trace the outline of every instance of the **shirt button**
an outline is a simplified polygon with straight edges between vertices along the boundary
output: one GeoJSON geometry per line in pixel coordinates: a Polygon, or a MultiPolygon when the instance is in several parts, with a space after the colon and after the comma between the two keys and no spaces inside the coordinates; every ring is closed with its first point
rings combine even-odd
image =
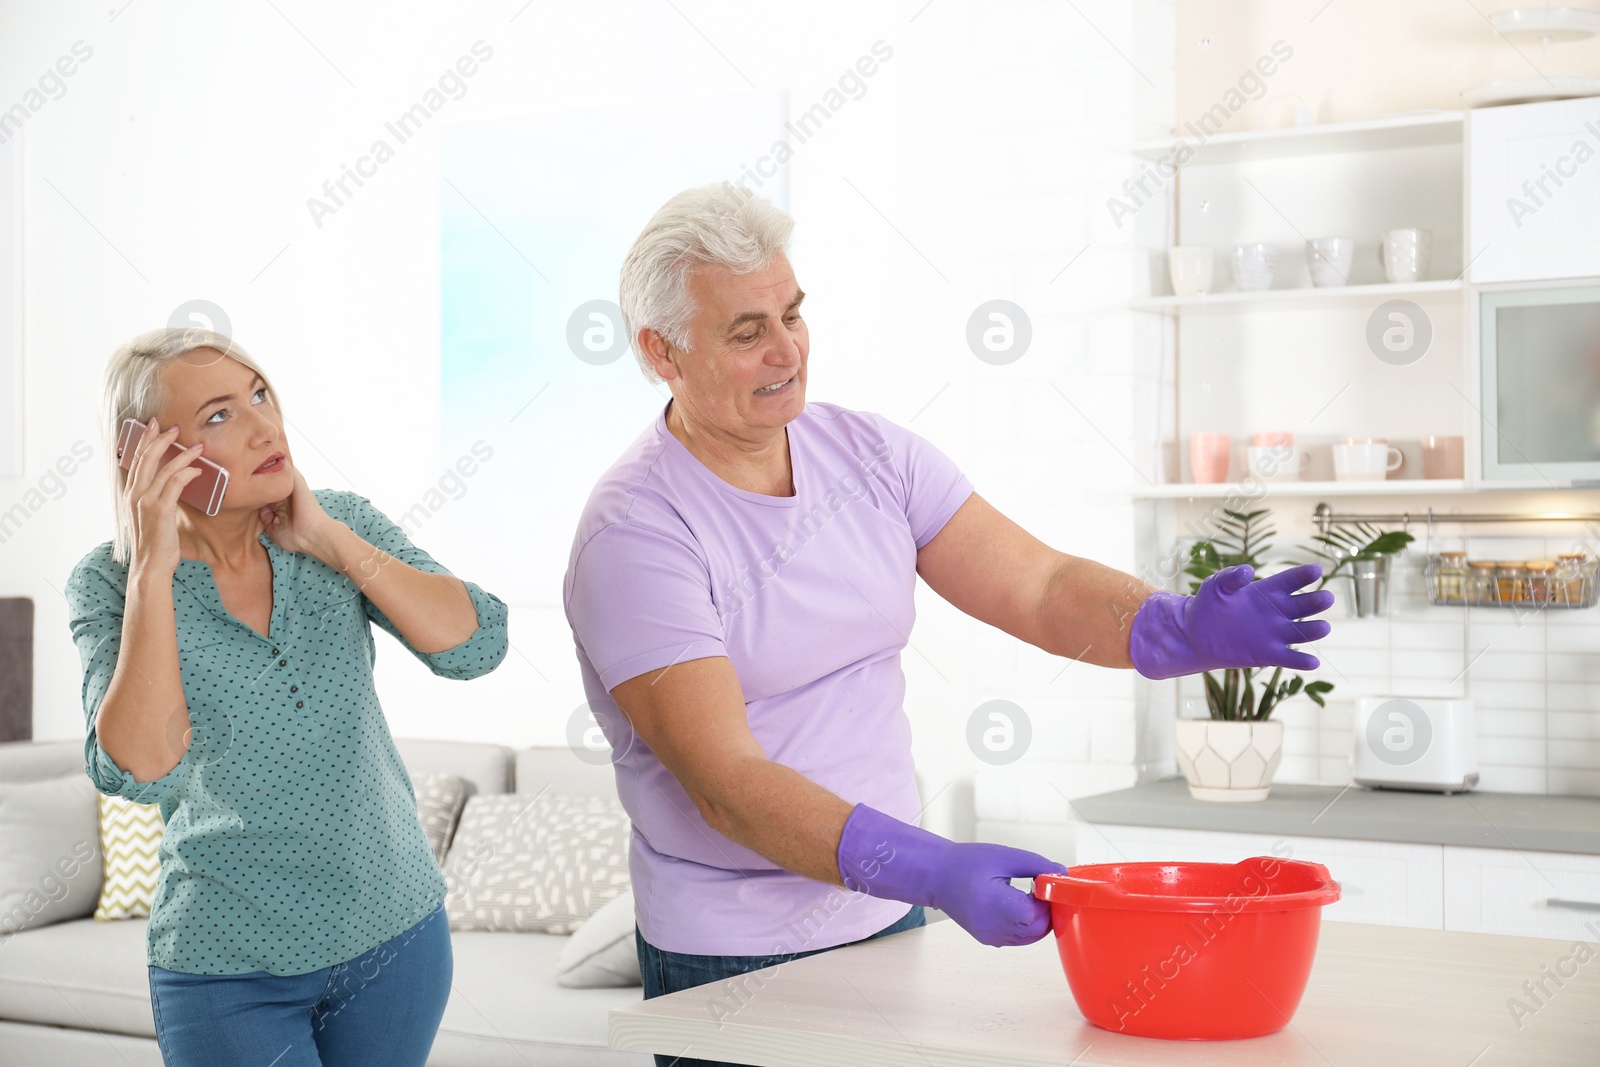
{"type": "Polygon", "coordinates": [[[286,659],[281,659],[277,662],[279,666],[286,666],[286,659]]]}
{"type": "Polygon", "coordinates": [[[298,691],[298,685],[291,685],[291,693],[298,691]]]}
{"type": "Polygon", "coordinates": [[[280,654],[280,648],[274,648],[271,653],[276,656],[280,654]]]}
{"type": "Polygon", "coordinates": [[[296,706],[298,708],[304,708],[304,701],[297,701],[296,706]]]}

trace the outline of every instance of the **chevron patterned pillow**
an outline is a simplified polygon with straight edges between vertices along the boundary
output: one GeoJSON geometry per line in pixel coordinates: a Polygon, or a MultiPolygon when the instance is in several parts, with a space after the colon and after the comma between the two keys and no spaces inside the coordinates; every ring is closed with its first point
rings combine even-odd
{"type": "Polygon", "coordinates": [[[104,857],[104,881],[94,920],[108,921],[149,916],[159,869],[158,850],[164,829],[159,806],[136,804],[123,798],[100,794],[99,801],[101,847],[104,857]]]}

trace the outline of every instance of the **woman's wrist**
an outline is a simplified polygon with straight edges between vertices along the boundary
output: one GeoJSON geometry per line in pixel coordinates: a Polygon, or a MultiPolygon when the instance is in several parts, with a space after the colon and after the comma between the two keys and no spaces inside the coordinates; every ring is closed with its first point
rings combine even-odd
{"type": "Polygon", "coordinates": [[[384,556],[381,550],[370,544],[343,522],[330,519],[330,526],[316,541],[312,554],[328,566],[362,585],[374,575],[384,556]]]}
{"type": "Polygon", "coordinates": [[[151,565],[136,558],[131,563],[125,585],[125,596],[130,597],[141,594],[164,591],[170,596],[172,581],[176,568],[164,568],[151,565]]]}
{"type": "Polygon", "coordinates": [[[292,541],[293,546],[290,550],[298,554],[307,555],[337,569],[335,559],[339,549],[337,524],[328,519],[328,523],[319,523],[316,528],[297,532],[292,541]]]}

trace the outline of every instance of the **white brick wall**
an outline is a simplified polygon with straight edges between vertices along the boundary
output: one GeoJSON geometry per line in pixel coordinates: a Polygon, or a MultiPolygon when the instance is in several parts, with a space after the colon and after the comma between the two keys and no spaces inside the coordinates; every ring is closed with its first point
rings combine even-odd
{"type": "MultiPolygon", "coordinates": [[[[1013,293],[995,293],[1026,308],[1049,351],[1024,374],[980,374],[965,398],[975,449],[966,466],[983,493],[1026,528],[1059,549],[1131,571],[1135,563],[1135,514],[1128,491],[1154,475],[1154,409],[1166,323],[1125,310],[1128,300],[1149,293],[1153,259],[1166,243],[1171,220],[1164,203],[1152,202],[1119,229],[1105,204],[1135,172],[1127,144],[1169,130],[1174,123],[1174,12],[1171,2],[1107,0],[980,4],[985,33],[1003,26],[1005,42],[996,52],[990,39],[992,105],[982,113],[1003,147],[991,187],[978,191],[983,203],[977,254],[1007,262],[1017,282],[1013,293]]],[[[1025,708],[1034,729],[1030,749],[1018,762],[998,767],[974,762],[977,835],[1071,860],[1070,799],[1130,786],[1139,779],[1140,744],[1134,674],[1051,657],[1009,639],[968,641],[974,702],[1003,697],[1025,708]]]]}

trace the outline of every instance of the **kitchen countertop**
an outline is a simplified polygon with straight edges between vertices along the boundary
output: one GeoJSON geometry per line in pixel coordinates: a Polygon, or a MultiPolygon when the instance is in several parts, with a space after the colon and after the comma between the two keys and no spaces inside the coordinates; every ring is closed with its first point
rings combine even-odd
{"type": "Polygon", "coordinates": [[[1093,1027],[1078,1012],[1060,965],[1053,936],[1023,948],[992,949],[979,943],[948,921],[613,1010],[608,1038],[612,1048],[777,1067],[867,1063],[889,1067],[1367,1067],[1398,1063],[1411,1067],[1592,1067],[1600,1034],[1600,961],[1576,962],[1571,942],[1324,921],[1307,991],[1288,1026],[1273,1035],[1240,1041],[1186,1042],[1133,1037],[1093,1027]],[[1528,998],[1522,986],[1558,969],[1569,977],[1520,1017],[1512,1016],[1508,998],[1528,998]]]}
{"type": "Polygon", "coordinates": [[[1071,801],[1075,814],[1089,823],[1162,827],[1166,828],[1383,841],[1592,854],[1600,854],[1600,798],[1477,792],[1450,795],[1346,787],[1276,784],[1264,801],[1228,803],[1193,800],[1183,778],[1172,778],[1071,801]]]}

